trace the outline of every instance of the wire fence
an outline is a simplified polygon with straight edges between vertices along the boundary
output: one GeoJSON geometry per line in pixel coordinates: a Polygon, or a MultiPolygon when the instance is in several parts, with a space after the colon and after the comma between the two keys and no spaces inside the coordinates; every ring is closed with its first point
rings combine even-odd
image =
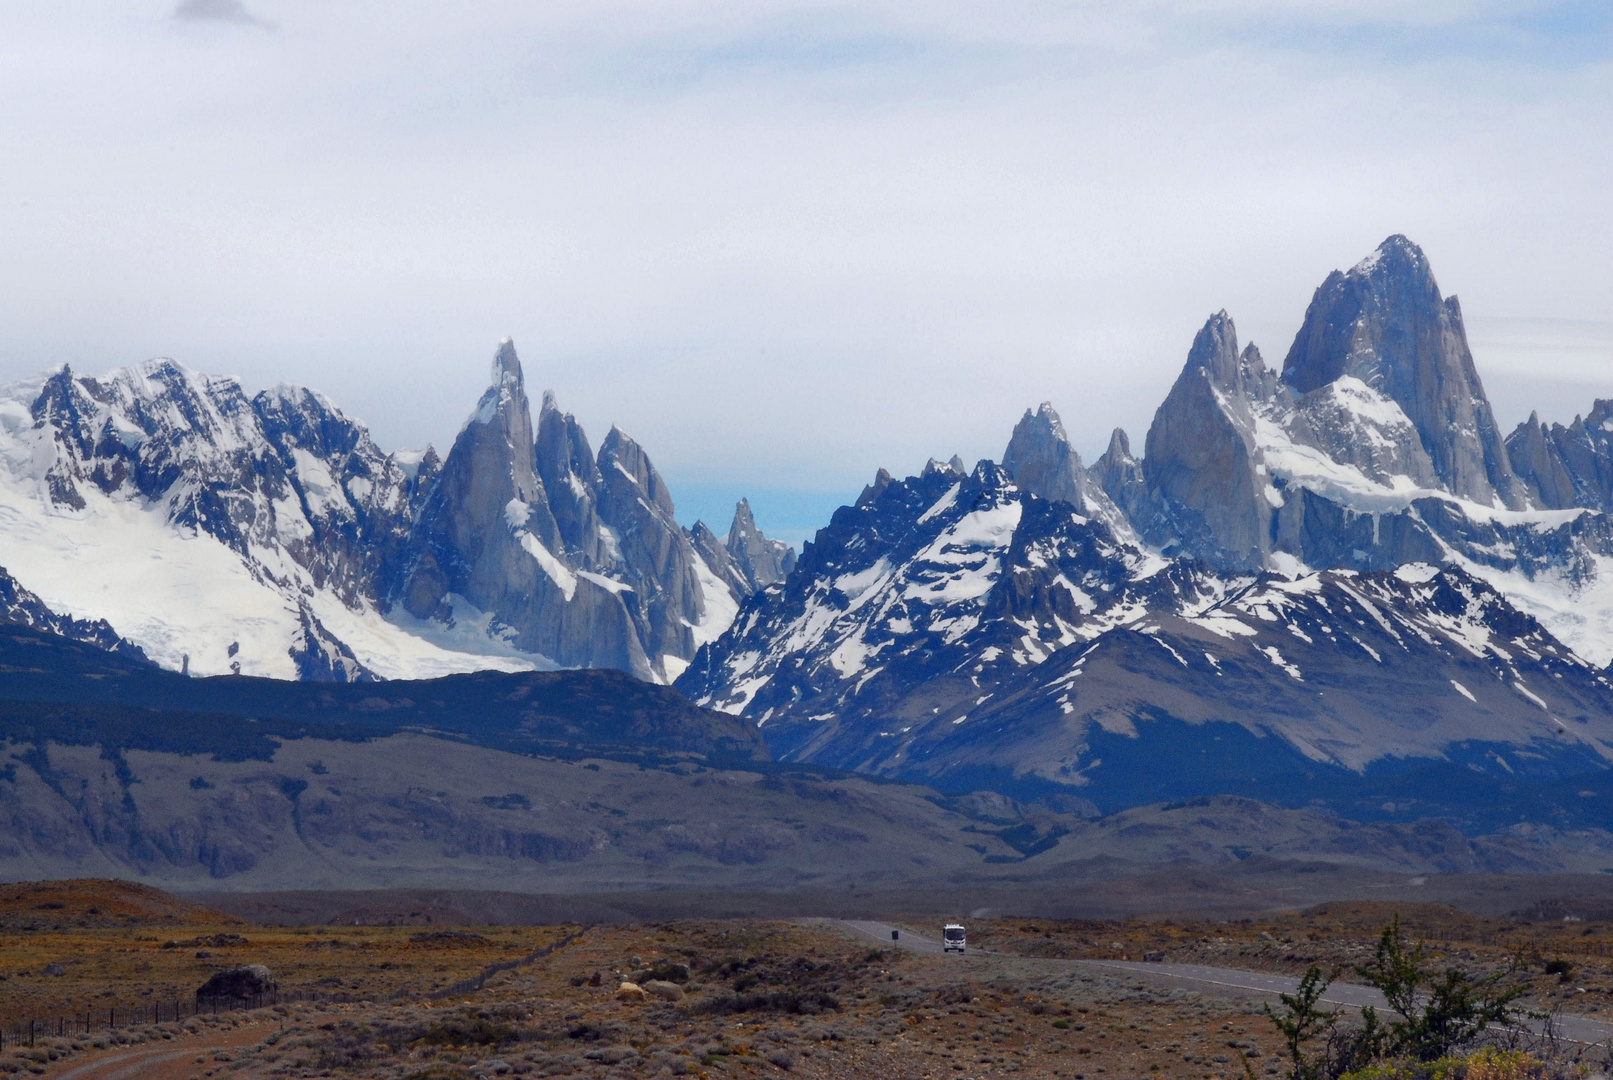
{"type": "Polygon", "coordinates": [[[0,1050],[34,1046],[37,1038],[90,1036],[131,1028],[177,1022],[196,1017],[259,1009],[292,1002],[332,1000],[332,995],[301,990],[273,991],[246,997],[196,996],[192,998],[146,1001],[132,1007],[109,1006],[104,1010],[80,1011],[52,1016],[31,1018],[0,1025],[0,1050]]]}
{"type": "MultiPolygon", "coordinates": [[[[112,1033],[122,1029],[183,1021],[195,1017],[248,1011],[299,1002],[348,1003],[358,1000],[347,994],[294,988],[282,990],[278,988],[255,996],[239,997],[203,996],[145,1001],[132,1007],[109,1006],[105,1009],[29,1018],[0,1025],[0,1051],[33,1046],[38,1038],[90,1037],[98,1033],[112,1033]]],[[[550,955],[584,935],[587,927],[519,958],[491,964],[477,974],[425,994],[402,992],[390,996],[390,1000],[398,1001],[422,998],[430,1002],[480,991],[490,979],[503,972],[527,966],[550,955]]]]}

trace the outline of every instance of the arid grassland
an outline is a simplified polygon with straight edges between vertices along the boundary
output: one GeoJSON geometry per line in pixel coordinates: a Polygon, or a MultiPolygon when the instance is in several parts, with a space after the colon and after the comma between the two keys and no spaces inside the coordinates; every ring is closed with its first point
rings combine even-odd
{"type": "MultiPolygon", "coordinates": [[[[1288,1076],[1278,1034],[1256,999],[1208,995],[1068,962],[1075,959],[1156,958],[1288,971],[1365,962],[1389,911],[1381,905],[1340,904],[1248,923],[1060,922],[1003,919],[971,924],[973,949],[967,957],[920,955],[863,939],[827,921],[693,920],[585,927],[263,927],[229,921],[157,895],[91,882],[80,886],[5,886],[0,914],[0,1018],[71,1014],[191,992],[214,971],[237,964],[264,963],[283,988],[325,996],[260,1010],[107,1031],[45,1037],[0,1053],[0,1068],[15,1074],[111,1078],[93,1066],[108,1055],[163,1052],[139,1080],[332,1077],[359,1080],[496,1080],[500,1077],[764,1076],[909,1078],[1005,1075],[1115,1080],[1156,1076],[1194,1080],[1288,1076]],[[480,989],[433,999],[434,991],[562,941],[550,954],[492,975],[480,989]],[[65,975],[41,974],[53,962],[65,975]]],[[[1476,919],[1445,908],[1400,906],[1407,930],[1475,971],[1506,970],[1527,986],[1532,1005],[1604,1012],[1612,937],[1603,925],[1476,919]]],[[[938,918],[911,917],[908,932],[933,934],[938,918]]]]}

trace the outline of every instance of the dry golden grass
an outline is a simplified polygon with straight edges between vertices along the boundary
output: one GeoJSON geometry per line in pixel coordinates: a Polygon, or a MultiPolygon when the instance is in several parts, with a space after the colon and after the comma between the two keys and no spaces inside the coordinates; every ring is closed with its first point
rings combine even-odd
{"type": "Polygon", "coordinates": [[[106,879],[69,880],[0,885],[0,931],[45,930],[74,928],[173,925],[221,925],[238,923],[236,919],[200,905],[190,903],[153,888],[135,883],[106,879]]]}
{"type": "MultiPolygon", "coordinates": [[[[0,1013],[38,1012],[191,993],[213,970],[251,961],[269,965],[283,986],[349,999],[284,1005],[261,1015],[277,1019],[253,1045],[199,1061],[189,1074],[139,1080],[304,1080],[494,1080],[531,1077],[748,1076],[928,1078],[1000,1075],[1067,1080],[1241,1080],[1249,1074],[1269,1080],[1281,1071],[1274,1030],[1255,1002],[1221,999],[1042,958],[1161,955],[1244,967],[1289,970],[1366,955],[1383,923],[1398,909],[1409,931],[1474,968],[1526,954],[1573,964],[1570,980],[1533,968],[1537,997],[1570,994],[1604,976],[1601,925],[1506,923],[1437,908],[1349,903],[1235,923],[987,921],[970,926],[974,943],[1002,950],[998,955],[920,956],[853,939],[833,925],[813,922],[699,921],[589,928],[544,959],[499,973],[481,989],[431,1001],[424,994],[572,935],[576,928],[266,927],[214,922],[125,928],[67,927],[0,934],[0,1013]],[[662,975],[678,981],[681,996],[618,1001],[618,985],[662,975]],[[53,979],[38,974],[44,962],[60,962],[68,974],[53,979]]],[[[131,1034],[40,1040],[39,1048],[0,1055],[0,1070],[47,1075],[116,1038],[203,1039],[218,1021],[207,1018],[131,1034]]],[[[910,919],[911,929],[933,932],[936,919],[910,919]]]]}
{"type": "Polygon", "coordinates": [[[423,996],[474,975],[490,965],[522,957],[564,935],[565,928],[498,927],[453,931],[416,927],[256,927],[150,889],[118,882],[80,881],[0,886],[1,913],[12,921],[0,929],[0,1025],[26,1020],[90,1015],[105,1023],[114,1007],[126,1016],[131,1009],[192,1000],[197,989],[216,971],[256,962],[268,966],[282,989],[337,999],[388,999],[401,995],[423,996]],[[48,965],[60,966],[63,975],[45,975],[48,965]]]}

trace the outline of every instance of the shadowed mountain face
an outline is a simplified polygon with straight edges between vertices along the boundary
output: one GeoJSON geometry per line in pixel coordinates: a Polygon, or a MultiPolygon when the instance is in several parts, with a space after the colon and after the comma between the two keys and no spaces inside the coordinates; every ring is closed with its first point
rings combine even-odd
{"type": "MultiPolygon", "coordinates": [[[[195,680],[42,631],[13,627],[0,632],[0,879],[131,875],[169,887],[257,889],[500,887],[546,893],[631,889],[900,889],[1110,880],[1163,864],[1236,867],[1257,853],[1270,868],[1303,859],[1314,873],[1587,871],[1613,860],[1613,836],[1601,828],[1613,791],[1607,774],[1551,784],[1491,778],[1459,768],[1456,782],[1483,789],[1490,812],[1464,815],[1447,796],[1457,786],[1448,775],[1381,776],[1373,788],[1350,794],[1359,803],[1400,799],[1410,820],[1360,825],[1316,807],[1286,809],[1240,797],[1139,807],[1103,817],[1087,800],[1053,795],[1031,804],[988,792],[948,797],[929,789],[765,760],[750,724],[696,709],[666,690],[614,672],[480,673],[426,682],[322,686],[231,677],[195,680]],[[1495,812],[1500,794],[1531,812],[1528,829],[1495,812]],[[1416,821],[1431,811],[1458,821],[1416,821]]],[[[1311,792],[1337,799],[1330,775],[1312,776],[1311,792]]],[[[1179,760],[1195,748],[1189,739],[1172,749],[1179,760]]]]}
{"type": "Polygon", "coordinates": [[[1563,775],[1606,768],[1613,759],[1613,579],[1613,522],[1604,511],[1611,458],[1601,406],[1570,428],[1524,425],[1503,445],[1469,351],[1456,299],[1442,297],[1424,253],[1398,235],[1352,269],[1331,274],[1318,290],[1279,376],[1221,311],[1207,321],[1150,429],[1141,461],[1121,430],[1090,470],[1082,465],[1048,404],[1020,419],[999,469],[986,461],[966,478],[935,469],[899,482],[884,471],[811,542],[784,588],[747,599],[732,631],[699,657],[678,685],[698,701],[752,718],[780,756],[912,779],[953,791],[985,786],[1022,795],[1063,791],[1107,809],[1233,790],[1283,802],[1322,785],[1339,798],[1428,763],[1460,763],[1469,773],[1563,775]]]}
{"type": "MultiPolygon", "coordinates": [[[[505,341],[494,356],[490,384],[443,461],[434,451],[381,453],[362,426],[313,390],[282,386],[248,398],[234,379],[201,375],[169,360],[153,361],[97,379],[59,370],[0,391],[0,557],[11,578],[55,615],[106,626],[166,668],[205,674],[239,673],[325,681],[414,678],[481,669],[607,667],[665,683],[726,626],[740,599],[786,572],[794,554],[760,534],[746,509],[740,573],[708,566],[674,516],[672,499],[644,448],[613,429],[596,457],[581,427],[546,394],[535,426],[514,344],[505,341]]],[[[724,567],[734,559],[724,549],[710,558],[724,567]]]]}
{"type": "Polygon", "coordinates": [[[1507,450],[1521,481],[1526,484],[1530,499],[1541,507],[1556,509],[1587,507],[1605,512],[1613,510],[1613,401],[1597,399],[1587,416],[1577,416],[1567,428],[1561,424],[1543,425],[1535,413],[1507,438],[1507,450]]]}
{"type": "Polygon", "coordinates": [[[1455,297],[1443,298],[1424,253],[1403,236],[1391,236],[1372,255],[1347,272],[1334,272],[1318,289],[1285,362],[1282,379],[1302,396],[1350,376],[1395,402],[1415,426],[1441,485],[1451,493],[1480,504],[1520,509],[1525,505],[1524,493],[1513,471],[1467,344],[1460,308],[1455,297]]]}
{"type": "MultiPolygon", "coordinates": [[[[672,496],[645,449],[615,428],[597,449],[549,394],[534,419],[513,344],[499,346],[488,387],[448,453],[380,453],[359,424],[312,391],[284,388],[247,398],[235,383],[157,361],[95,380],[63,369],[0,391],[0,598],[11,621],[146,655],[166,670],[374,684],[337,689],[315,710],[296,690],[253,684],[259,722],[404,725],[510,747],[597,745],[607,736],[575,717],[613,715],[615,743],[754,755],[760,736],[779,757],[940,785],[1069,798],[1111,811],[1144,801],[1232,791],[1281,800],[1325,780],[1340,797],[1427,763],[1459,763],[1472,775],[1563,775],[1603,768],[1613,751],[1613,446],[1606,402],[1568,427],[1531,422],[1501,441],[1453,298],[1442,295],[1425,254],[1399,235],[1318,288],[1279,373],[1220,311],[1199,332],[1137,455],[1123,430],[1088,468],[1049,403],[1023,414],[997,462],[933,461],[905,480],[884,469],[801,553],[762,536],[742,499],[726,532],[678,526],[672,496]],[[733,719],[643,696],[640,684],[673,682],[692,699],[733,719]],[[519,704],[569,689],[590,703],[556,713],[519,704]],[[567,683],[555,668],[610,669],[623,675],[567,683]]],[[[240,716],[247,707],[219,692],[140,681],[135,698],[76,701],[85,707],[158,707],[240,716]]]]}
{"type": "Polygon", "coordinates": [[[13,739],[87,738],[120,746],[249,758],[267,755],[275,738],[310,734],[363,739],[407,731],[431,731],[494,747],[573,756],[582,751],[637,756],[664,754],[766,760],[767,754],[752,724],[696,707],[675,692],[613,671],[471,673],[432,680],[336,685],[241,677],[190,678],[156,668],[140,657],[116,654],[29,628],[0,625],[0,733],[13,739]]]}

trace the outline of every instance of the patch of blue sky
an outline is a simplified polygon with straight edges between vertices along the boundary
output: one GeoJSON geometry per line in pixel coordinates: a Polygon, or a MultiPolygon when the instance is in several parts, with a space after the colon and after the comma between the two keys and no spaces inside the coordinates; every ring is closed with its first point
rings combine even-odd
{"type": "Polygon", "coordinates": [[[731,524],[736,504],[740,498],[748,498],[756,524],[770,538],[783,540],[798,548],[828,524],[836,509],[854,502],[862,489],[844,491],[795,487],[745,485],[741,483],[683,480],[673,474],[665,477],[674,500],[677,520],[688,529],[701,520],[720,537],[725,536],[731,524]]]}
{"type": "Polygon", "coordinates": [[[1559,3],[1488,5],[1447,14],[1420,12],[1404,17],[1354,15],[1321,5],[1280,15],[1265,14],[1234,19],[1219,17],[1214,22],[1184,21],[1171,33],[1175,46],[1186,49],[1213,39],[1223,44],[1252,45],[1339,59],[1408,64],[1454,61],[1492,62],[1553,69],[1601,64],[1613,59],[1613,7],[1604,0],[1571,0],[1559,3]]]}
{"type": "Polygon", "coordinates": [[[665,37],[624,44],[593,60],[584,77],[597,89],[644,96],[673,96],[747,86],[776,84],[797,91],[805,85],[832,95],[837,89],[880,90],[900,96],[906,91],[936,93],[952,83],[960,86],[1018,76],[1033,50],[996,42],[890,26],[844,13],[799,12],[732,27],[687,29],[665,37]]]}

